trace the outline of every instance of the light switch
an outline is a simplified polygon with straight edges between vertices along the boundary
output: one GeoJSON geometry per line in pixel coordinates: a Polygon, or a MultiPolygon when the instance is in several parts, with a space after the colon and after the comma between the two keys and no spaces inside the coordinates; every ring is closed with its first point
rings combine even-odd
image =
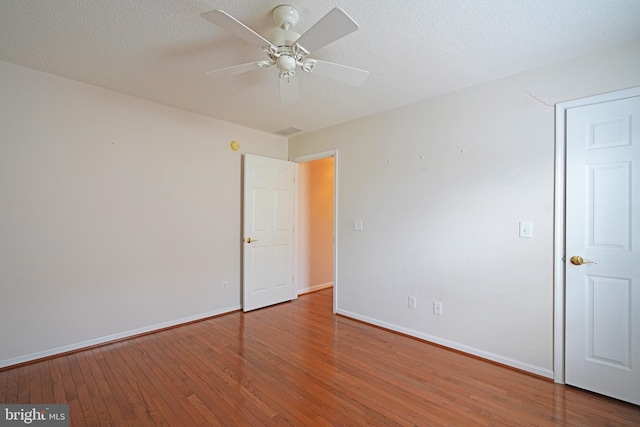
{"type": "Polygon", "coordinates": [[[532,236],[532,222],[528,221],[520,221],[519,224],[519,237],[522,238],[531,238],[532,236]]]}
{"type": "Polygon", "coordinates": [[[360,231],[364,230],[363,229],[363,221],[361,220],[354,220],[353,223],[353,230],[360,231]]]}

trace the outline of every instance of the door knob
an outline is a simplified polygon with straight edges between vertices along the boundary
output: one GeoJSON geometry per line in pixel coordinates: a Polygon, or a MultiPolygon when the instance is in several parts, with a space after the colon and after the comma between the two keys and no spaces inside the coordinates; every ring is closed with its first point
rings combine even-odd
{"type": "Polygon", "coordinates": [[[248,243],[256,242],[258,240],[251,239],[253,238],[249,237],[246,240],[247,244],[248,243]]]}
{"type": "Polygon", "coordinates": [[[584,260],[581,256],[575,255],[570,258],[570,262],[574,265],[580,266],[578,265],[586,264],[590,263],[597,264],[596,262],[592,261],[584,261],[584,260]]]}

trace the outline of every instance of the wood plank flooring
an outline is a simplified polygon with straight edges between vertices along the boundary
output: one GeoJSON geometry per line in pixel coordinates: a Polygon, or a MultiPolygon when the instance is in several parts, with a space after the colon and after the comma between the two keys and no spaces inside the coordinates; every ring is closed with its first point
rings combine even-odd
{"type": "Polygon", "coordinates": [[[0,403],[69,403],[72,426],[541,426],[640,426],[640,407],[548,381],[332,314],[331,289],[301,296],[297,301],[247,313],[236,312],[176,328],[11,369],[0,371],[0,403]]]}

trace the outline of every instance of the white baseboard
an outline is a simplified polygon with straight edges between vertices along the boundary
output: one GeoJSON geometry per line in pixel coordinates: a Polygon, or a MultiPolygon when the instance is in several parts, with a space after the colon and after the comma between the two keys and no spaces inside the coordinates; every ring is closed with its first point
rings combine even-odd
{"type": "Polygon", "coordinates": [[[85,341],[33,353],[9,359],[0,360],[0,368],[6,367],[36,360],[72,351],[79,350],[110,342],[115,341],[134,336],[164,329],[175,326],[216,316],[238,310],[242,307],[239,305],[210,312],[200,314],[144,327],[85,341]]]}
{"type": "MultiPolygon", "coordinates": [[[[64,353],[94,346],[134,336],[216,316],[241,309],[240,305],[174,320],[106,336],[50,349],[0,361],[0,368],[11,366],[64,353]]],[[[338,309],[337,314],[355,319],[401,333],[485,359],[544,377],[553,379],[554,375],[553,371],[503,356],[451,341],[369,317],[361,315],[344,310],[338,309]]],[[[332,287],[334,283],[330,282],[301,290],[297,294],[302,294],[332,287]]]]}
{"type": "Polygon", "coordinates": [[[325,289],[333,287],[334,283],[333,282],[329,282],[327,283],[321,284],[298,290],[298,295],[300,295],[325,289]]]}
{"type": "Polygon", "coordinates": [[[397,332],[421,339],[430,342],[475,356],[508,366],[540,376],[552,379],[554,378],[554,374],[552,370],[533,365],[527,363],[472,347],[406,328],[397,325],[347,311],[338,309],[337,314],[355,319],[397,332]]]}

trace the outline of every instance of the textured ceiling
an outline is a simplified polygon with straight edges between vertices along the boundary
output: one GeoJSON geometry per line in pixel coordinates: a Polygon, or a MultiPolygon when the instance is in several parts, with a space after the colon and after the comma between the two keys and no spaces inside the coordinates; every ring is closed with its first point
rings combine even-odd
{"type": "Polygon", "coordinates": [[[286,104],[279,103],[277,73],[274,67],[235,76],[218,77],[204,76],[203,71],[264,59],[260,51],[200,17],[202,12],[221,8],[265,37],[275,28],[269,12],[283,0],[0,0],[0,60],[6,61],[269,132],[291,127],[311,131],[434,96],[640,38],[640,0],[330,0],[285,0],[300,11],[300,21],[294,29],[301,34],[336,5],[342,8],[361,26],[359,30],[314,53],[315,58],[369,70],[369,79],[358,89],[306,73],[299,73],[301,100],[286,104]]]}

